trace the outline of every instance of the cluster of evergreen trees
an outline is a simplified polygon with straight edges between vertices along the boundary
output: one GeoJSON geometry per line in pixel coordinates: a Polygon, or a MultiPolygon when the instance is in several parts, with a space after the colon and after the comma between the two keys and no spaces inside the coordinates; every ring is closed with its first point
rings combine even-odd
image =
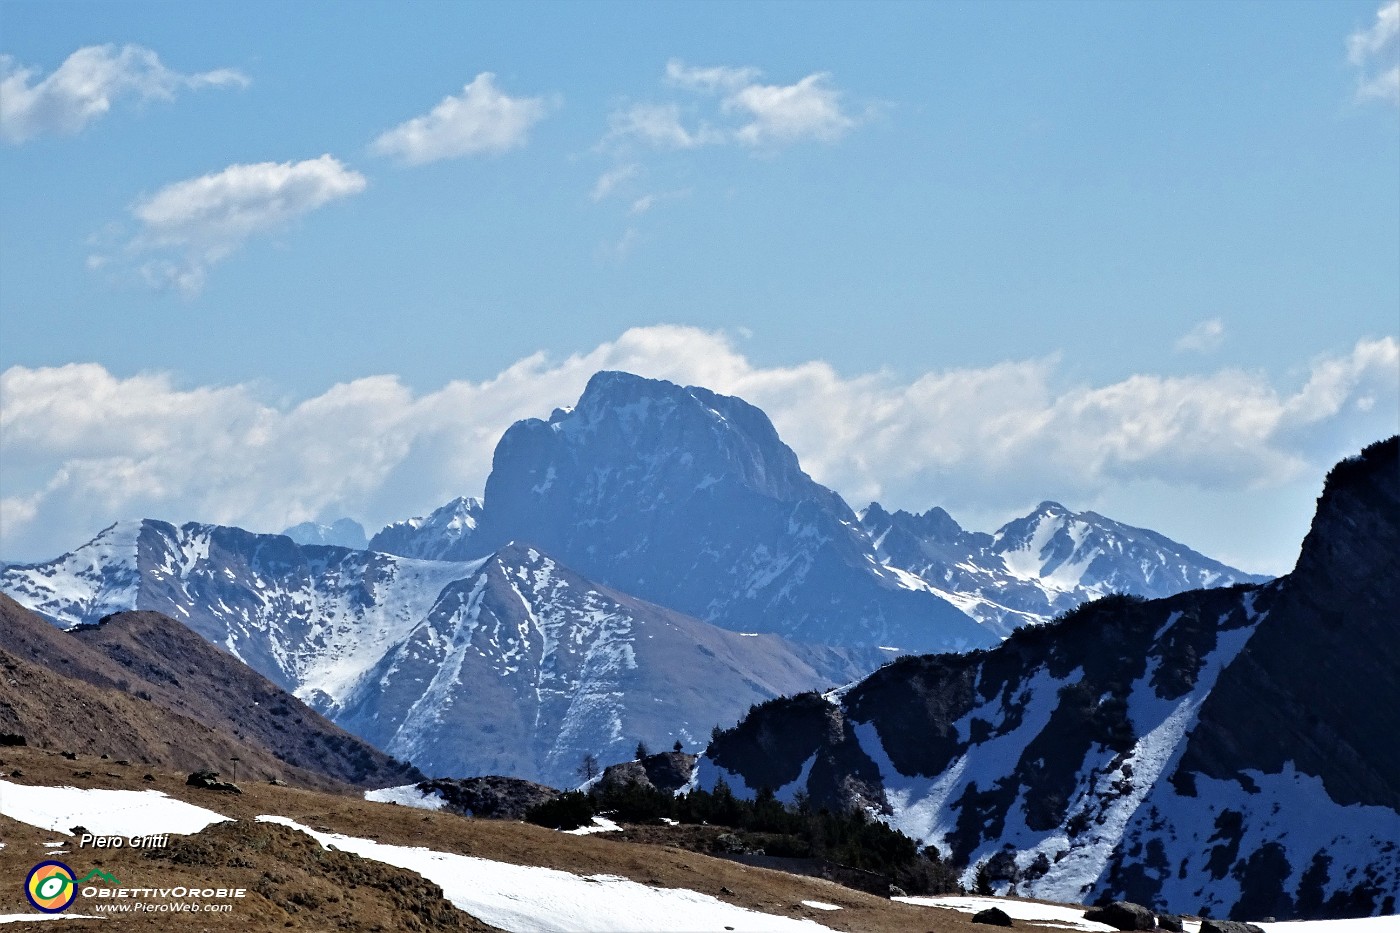
{"type": "Polygon", "coordinates": [[[654,823],[665,817],[683,824],[721,826],[732,831],[745,849],[779,857],[816,859],[882,876],[909,894],[961,893],[957,871],[932,848],[923,849],[913,840],[857,808],[842,812],[813,807],[802,794],[790,805],[778,801],[771,790],[761,789],[752,801],[737,797],[722,780],[712,791],[696,790],[677,797],[636,782],[594,788],[590,793],[570,792],[527,811],[527,821],[562,830],[587,825],[597,813],[621,822],[654,823]]]}

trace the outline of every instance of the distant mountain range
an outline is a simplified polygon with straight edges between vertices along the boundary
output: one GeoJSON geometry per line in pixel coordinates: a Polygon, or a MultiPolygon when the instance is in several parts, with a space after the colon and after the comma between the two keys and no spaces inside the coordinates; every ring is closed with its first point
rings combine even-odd
{"type": "Polygon", "coordinates": [[[1197,586],[1255,580],[1150,532],[1049,505],[991,535],[964,532],[939,509],[919,517],[871,506],[858,517],[837,494],[810,479],[763,412],[737,398],[606,371],[592,378],[575,408],[515,423],[498,444],[484,502],[456,498],[428,516],[390,524],[367,541],[355,522],[297,526],[284,535],[260,535],[229,527],[149,520],[117,523],[77,550],[47,562],[0,569],[0,589],[64,627],[90,624],[118,610],[152,610],[174,617],[333,720],[438,776],[496,771],[564,785],[584,752],[613,756],[642,740],[657,747],[703,740],[713,725],[734,722],[753,702],[855,679],[897,653],[989,648],[1019,622],[1040,622],[1089,598],[1117,588],[1153,596],[1197,586]]]}
{"type": "Polygon", "coordinates": [[[1042,623],[1089,600],[1120,592],[1156,599],[1192,589],[1265,582],[1268,577],[1244,573],[1202,555],[1151,530],[1131,527],[1091,512],[1073,512],[1058,503],[1046,501],[1025,517],[1009,522],[993,534],[965,531],[943,509],[935,508],[919,516],[901,510],[891,514],[874,502],[859,515],[882,564],[907,572],[1002,636],[1022,625],[1042,623]]]}
{"type": "MultiPolygon", "coordinates": [[[[1184,593],[1151,601],[1115,596],[1083,606],[1056,624],[1021,629],[992,651],[900,658],[858,683],[834,691],[773,700],[713,741],[700,765],[702,787],[724,781],[743,794],[769,788],[785,799],[802,792],[819,804],[868,806],[914,838],[934,845],[965,869],[968,885],[979,876],[1024,895],[1070,902],[1120,897],[1176,912],[1223,918],[1360,916],[1395,913],[1400,871],[1400,631],[1395,622],[1400,590],[1400,446],[1393,437],[1336,466],[1329,477],[1295,570],[1275,581],[1184,593]]],[[[1051,508],[1038,523],[981,542],[988,554],[1004,542],[1047,539],[1047,522],[1081,547],[1095,532],[1079,533],[1051,508]]],[[[934,515],[921,538],[954,537],[957,529],[934,515]]]]}

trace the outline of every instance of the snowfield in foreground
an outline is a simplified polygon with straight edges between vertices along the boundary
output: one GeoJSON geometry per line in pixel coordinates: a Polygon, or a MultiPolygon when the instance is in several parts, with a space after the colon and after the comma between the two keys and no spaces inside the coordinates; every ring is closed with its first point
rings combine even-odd
{"type": "MultiPolygon", "coordinates": [[[[492,925],[511,931],[656,931],[660,933],[707,930],[764,933],[821,933],[830,929],[811,920],[784,917],[737,907],[691,890],[655,888],[612,875],[581,876],[553,869],[516,865],[413,847],[397,846],[339,834],[318,832],[283,816],[259,816],[259,821],[287,826],[311,836],[321,844],[415,872],[441,886],[447,899],[460,909],[492,925]]],[[[134,791],[22,785],[0,780],[0,815],[44,829],[66,834],[78,824],[99,835],[191,834],[229,818],[152,790],[134,791]]],[[[899,897],[906,904],[973,913],[995,905],[1015,919],[1089,933],[1104,933],[1112,928],[1083,919],[1084,908],[991,897],[899,897]]],[[[1400,916],[1348,920],[1262,923],[1267,933],[1400,933],[1400,916]]],[[[56,919],[60,915],[0,914],[0,924],[56,919]]],[[[840,909],[824,902],[802,901],[805,906],[823,910],[840,909]]],[[[62,919],[97,919],[64,913],[62,919]]],[[[1200,926],[1189,922],[1186,928],[1193,933],[1200,926]]]]}
{"type": "Polygon", "coordinates": [[[344,835],[318,832],[284,817],[260,816],[259,821],[279,824],[305,832],[323,845],[413,871],[441,886],[448,901],[486,923],[511,931],[639,931],[752,931],[756,933],[819,933],[830,929],[807,919],[793,919],[740,908],[687,889],[657,889],[612,875],[580,876],[552,869],[520,866],[419,848],[390,845],[344,835]]]}
{"type": "Polygon", "coordinates": [[[197,833],[209,825],[227,820],[223,815],[167,796],[155,790],[131,791],[21,785],[0,780],[0,814],[23,823],[69,835],[71,827],[82,826],[93,834],[128,836],[156,833],[189,834],[197,833]]]}

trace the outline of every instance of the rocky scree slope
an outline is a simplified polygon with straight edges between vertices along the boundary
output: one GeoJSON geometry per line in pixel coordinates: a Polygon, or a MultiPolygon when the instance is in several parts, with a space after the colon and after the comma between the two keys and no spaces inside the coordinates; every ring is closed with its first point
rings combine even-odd
{"type": "Polygon", "coordinates": [[[1400,695],[1400,632],[1393,609],[1400,599],[1400,466],[1395,437],[1332,470],[1295,570],[1272,583],[1188,592],[1149,603],[1115,596],[1082,607],[1055,624],[1018,631],[997,649],[969,654],[901,658],[850,688],[769,702],[713,742],[700,766],[702,787],[724,780],[742,793],[766,786],[789,798],[800,791],[825,804],[871,806],[897,827],[967,866],[964,881],[971,883],[978,869],[1025,895],[1062,900],[1129,899],[1175,912],[1234,918],[1359,916],[1394,913],[1400,884],[1400,695]]]}

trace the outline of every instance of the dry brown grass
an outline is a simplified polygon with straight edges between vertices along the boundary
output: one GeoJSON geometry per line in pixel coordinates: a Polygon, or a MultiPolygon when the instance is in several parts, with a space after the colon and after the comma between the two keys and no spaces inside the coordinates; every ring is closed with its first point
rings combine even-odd
{"type": "MultiPolygon", "coordinates": [[[[113,767],[99,759],[67,760],[45,749],[0,749],[0,772],[23,771],[17,783],[156,790],[239,820],[238,826],[216,825],[181,842],[170,858],[152,859],[133,849],[77,852],[71,845],[62,857],[80,874],[97,865],[130,884],[244,885],[250,892],[229,915],[129,915],[100,924],[102,930],[333,931],[492,929],[458,910],[437,913],[445,903],[425,889],[419,876],[337,852],[327,853],[296,831],[251,823],[260,814],[279,814],[317,829],[524,865],[544,866],[582,874],[613,874],[658,887],[689,888],[742,907],[790,917],[807,917],[834,929],[863,933],[969,933],[987,928],[972,925],[967,915],[894,902],[821,880],[738,864],[665,845],[618,841],[604,835],[572,836],[522,823],[471,819],[287,787],[244,783],[242,796],[187,788],[182,774],[154,773],[154,782],[142,781],[142,769],[113,767]],[[841,911],[822,911],[800,905],[806,899],[841,905],[841,911]]],[[[41,843],[66,837],[0,818],[0,880],[0,913],[29,912],[21,884],[31,864],[53,855],[41,843]]],[[[38,928],[47,933],[93,928],[97,921],[55,921],[38,928]]]]}

